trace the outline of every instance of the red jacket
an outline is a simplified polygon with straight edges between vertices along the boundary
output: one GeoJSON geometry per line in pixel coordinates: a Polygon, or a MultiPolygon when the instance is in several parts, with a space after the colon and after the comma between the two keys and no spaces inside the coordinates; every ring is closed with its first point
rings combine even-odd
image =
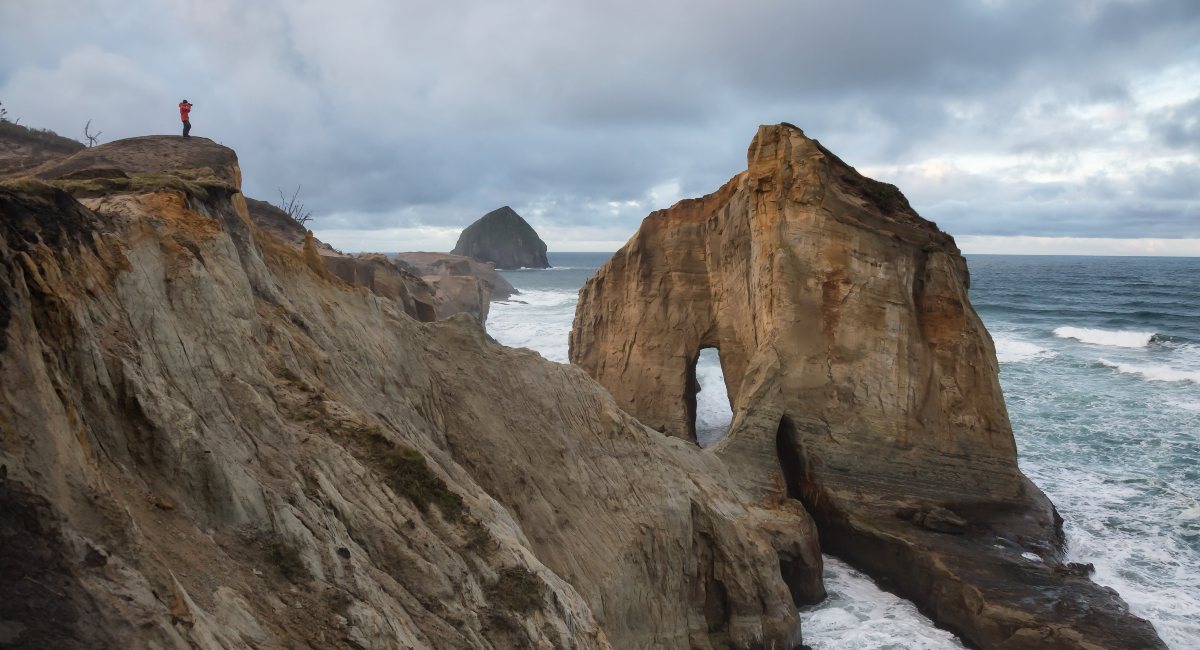
{"type": "Polygon", "coordinates": [[[178,106],[180,111],[181,121],[189,121],[189,116],[190,110],[192,106],[190,103],[185,102],[181,102],[178,106]]]}

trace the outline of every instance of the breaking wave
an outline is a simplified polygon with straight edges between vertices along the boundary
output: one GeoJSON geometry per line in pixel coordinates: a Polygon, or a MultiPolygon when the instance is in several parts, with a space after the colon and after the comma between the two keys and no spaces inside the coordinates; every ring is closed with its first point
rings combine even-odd
{"type": "Polygon", "coordinates": [[[1055,337],[1076,339],[1081,342],[1090,344],[1126,348],[1140,348],[1147,347],[1156,334],[1152,331],[1108,330],[1065,326],[1054,329],[1055,337]]]}
{"type": "Polygon", "coordinates": [[[1002,363],[1017,363],[1029,361],[1042,357],[1049,357],[1056,356],[1056,352],[1022,340],[1011,338],[997,334],[994,339],[995,348],[998,361],[1002,363]]]}
{"type": "Polygon", "coordinates": [[[1115,369],[1120,373],[1139,375],[1150,381],[1173,382],[1188,382],[1200,384],[1200,371],[1181,370],[1162,365],[1150,366],[1140,366],[1110,361],[1102,358],[1098,361],[1103,366],[1115,369]]]}

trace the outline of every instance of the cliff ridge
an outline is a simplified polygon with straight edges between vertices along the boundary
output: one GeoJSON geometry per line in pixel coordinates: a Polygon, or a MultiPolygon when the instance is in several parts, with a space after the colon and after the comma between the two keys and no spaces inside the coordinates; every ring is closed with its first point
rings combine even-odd
{"type": "Polygon", "coordinates": [[[800,642],[796,604],[823,596],[812,522],[801,508],[761,503],[736,484],[718,458],[651,430],[618,408],[606,391],[578,369],[498,345],[467,315],[423,323],[399,295],[347,283],[327,269],[310,234],[300,248],[261,227],[250,217],[233,151],[193,138],[188,142],[115,142],[43,176],[0,181],[0,542],[0,611],[6,642],[18,647],[599,648],[789,648],[800,642]]]}

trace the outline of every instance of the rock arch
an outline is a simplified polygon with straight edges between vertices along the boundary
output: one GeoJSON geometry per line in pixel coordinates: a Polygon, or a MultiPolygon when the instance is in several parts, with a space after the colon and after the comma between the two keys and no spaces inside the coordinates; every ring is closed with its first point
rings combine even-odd
{"type": "Polygon", "coordinates": [[[1113,639],[1112,647],[1142,647],[1153,635],[1145,621],[1131,619],[1120,600],[1088,581],[1063,579],[1050,567],[1061,560],[1062,533],[1051,502],[1019,470],[991,339],[968,301],[968,269],[952,238],[918,215],[897,188],[865,177],[792,125],[761,126],[748,151],[748,167],[713,194],[649,214],[637,232],[582,288],[570,340],[570,359],[603,384],[623,407],[655,430],[693,440],[690,363],[702,347],[719,347],[735,418],[728,435],[716,451],[735,478],[766,502],[788,504],[798,497],[816,521],[823,548],[888,582],[977,646],[993,647],[1026,633],[1113,639]],[[1047,589],[1087,601],[1090,615],[1066,616],[1040,595],[1047,589]],[[997,535],[1046,558],[1047,564],[1031,569],[1018,552],[995,548],[997,535]]]}

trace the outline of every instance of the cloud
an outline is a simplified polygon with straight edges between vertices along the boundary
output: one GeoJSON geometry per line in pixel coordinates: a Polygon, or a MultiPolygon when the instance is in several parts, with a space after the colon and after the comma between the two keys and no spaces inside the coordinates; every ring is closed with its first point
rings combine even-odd
{"type": "Polygon", "coordinates": [[[746,146],[758,123],[793,121],[849,162],[902,188],[918,210],[957,236],[1196,237],[1199,199],[1187,187],[1200,171],[1200,4],[1189,0],[986,1],[953,3],[925,0],[902,3],[678,0],[565,3],[546,0],[411,2],[293,0],[127,1],[7,0],[0,8],[0,100],[25,123],[75,134],[89,116],[110,137],[176,131],[174,106],[183,95],[195,103],[194,131],[238,149],[249,194],[267,198],[300,185],[320,236],[366,245],[378,240],[353,234],[397,230],[434,243],[496,206],[509,204],[558,237],[551,247],[624,240],[649,211],[674,198],[709,193],[743,167],[746,146]]]}

